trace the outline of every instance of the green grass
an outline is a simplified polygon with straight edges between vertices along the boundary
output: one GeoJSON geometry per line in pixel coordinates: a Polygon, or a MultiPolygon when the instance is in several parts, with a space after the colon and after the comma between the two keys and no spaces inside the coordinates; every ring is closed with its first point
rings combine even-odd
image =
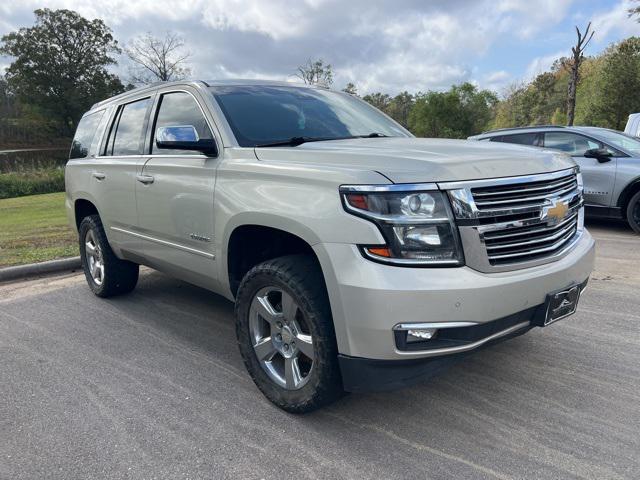
{"type": "Polygon", "coordinates": [[[61,168],[53,168],[49,169],[23,172],[15,172],[0,174],[0,199],[2,199],[46,193],[59,192],[64,191],[64,170],[61,168]]]}
{"type": "Polygon", "coordinates": [[[64,204],[64,192],[61,192],[0,200],[0,267],[30,263],[78,255],[77,237],[68,224],[64,204]]]}

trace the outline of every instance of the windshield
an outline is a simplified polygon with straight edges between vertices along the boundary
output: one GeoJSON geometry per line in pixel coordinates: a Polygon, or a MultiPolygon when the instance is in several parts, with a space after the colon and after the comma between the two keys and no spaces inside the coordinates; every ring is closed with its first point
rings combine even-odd
{"type": "Polygon", "coordinates": [[[593,133],[612,146],[625,150],[631,153],[635,156],[640,156],[640,139],[623,134],[612,130],[603,129],[593,130],[593,133]]]}
{"type": "Polygon", "coordinates": [[[294,138],[325,139],[351,138],[357,136],[379,136],[408,137],[404,129],[374,108],[349,94],[320,89],[282,86],[259,86],[225,86],[211,87],[214,96],[221,108],[239,144],[244,147],[250,147],[281,142],[287,142],[294,138]]]}

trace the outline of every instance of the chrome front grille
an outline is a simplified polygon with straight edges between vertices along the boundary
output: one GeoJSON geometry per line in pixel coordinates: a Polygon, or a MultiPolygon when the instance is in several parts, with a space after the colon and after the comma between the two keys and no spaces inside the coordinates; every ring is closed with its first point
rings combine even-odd
{"type": "Polygon", "coordinates": [[[556,179],[543,181],[533,182],[529,184],[482,187],[471,189],[476,206],[479,211],[497,213],[506,208],[516,208],[524,206],[542,206],[549,197],[561,197],[577,190],[577,178],[575,173],[567,176],[556,179]]]}
{"type": "Polygon", "coordinates": [[[576,168],[553,173],[522,177],[516,177],[458,183],[441,184],[440,188],[448,189],[454,211],[458,220],[461,237],[465,251],[465,257],[468,265],[485,272],[511,270],[546,263],[560,258],[575,244],[583,229],[582,186],[576,168]]]}
{"type": "Polygon", "coordinates": [[[564,247],[576,234],[578,226],[578,213],[574,213],[557,225],[545,226],[535,224],[527,227],[515,228],[508,228],[494,231],[484,234],[484,240],[486,247],[488,259],[491,265],[507,264],[516,261],[524,261],[551,255],[564,247]]]}

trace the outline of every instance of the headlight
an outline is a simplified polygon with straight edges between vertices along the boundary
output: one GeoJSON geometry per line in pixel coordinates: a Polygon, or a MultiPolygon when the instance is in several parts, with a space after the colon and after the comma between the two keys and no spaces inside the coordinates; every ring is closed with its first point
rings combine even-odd
{"type": "Polygon", "coordinates": [[[386,241],[386,245],[361,246],[362,251],[367,257],[381,262],[400,265],[456,266],[463,265],[463,257],[450,206],[446,197],[432,185],[396,185],[392,186],[344,186],[340,189],[344,207],[348,212],[374,222],[379,228],[386,241]]]}

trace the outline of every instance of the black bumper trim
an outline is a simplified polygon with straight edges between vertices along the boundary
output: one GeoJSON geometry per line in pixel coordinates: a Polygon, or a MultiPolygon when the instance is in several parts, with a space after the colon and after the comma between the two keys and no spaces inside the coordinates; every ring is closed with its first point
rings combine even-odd
{"type": "Polygon", "coordinates": [[[532,314],[530,318],[530,324],[514,332],[487,342],[481,346],[468,351],[457,353],[425,358],[401,360],[382,360],[348,356],[340,354],[338,358],[341,371],[344,389],[349,392],[358,393],[393,390],[406,387],[423,382],[443,371],[477,351],[523,334],[527,332],[538,324],[540,316],[544,315],[545,305],[540,305],[529,310],[532,314]]]}

